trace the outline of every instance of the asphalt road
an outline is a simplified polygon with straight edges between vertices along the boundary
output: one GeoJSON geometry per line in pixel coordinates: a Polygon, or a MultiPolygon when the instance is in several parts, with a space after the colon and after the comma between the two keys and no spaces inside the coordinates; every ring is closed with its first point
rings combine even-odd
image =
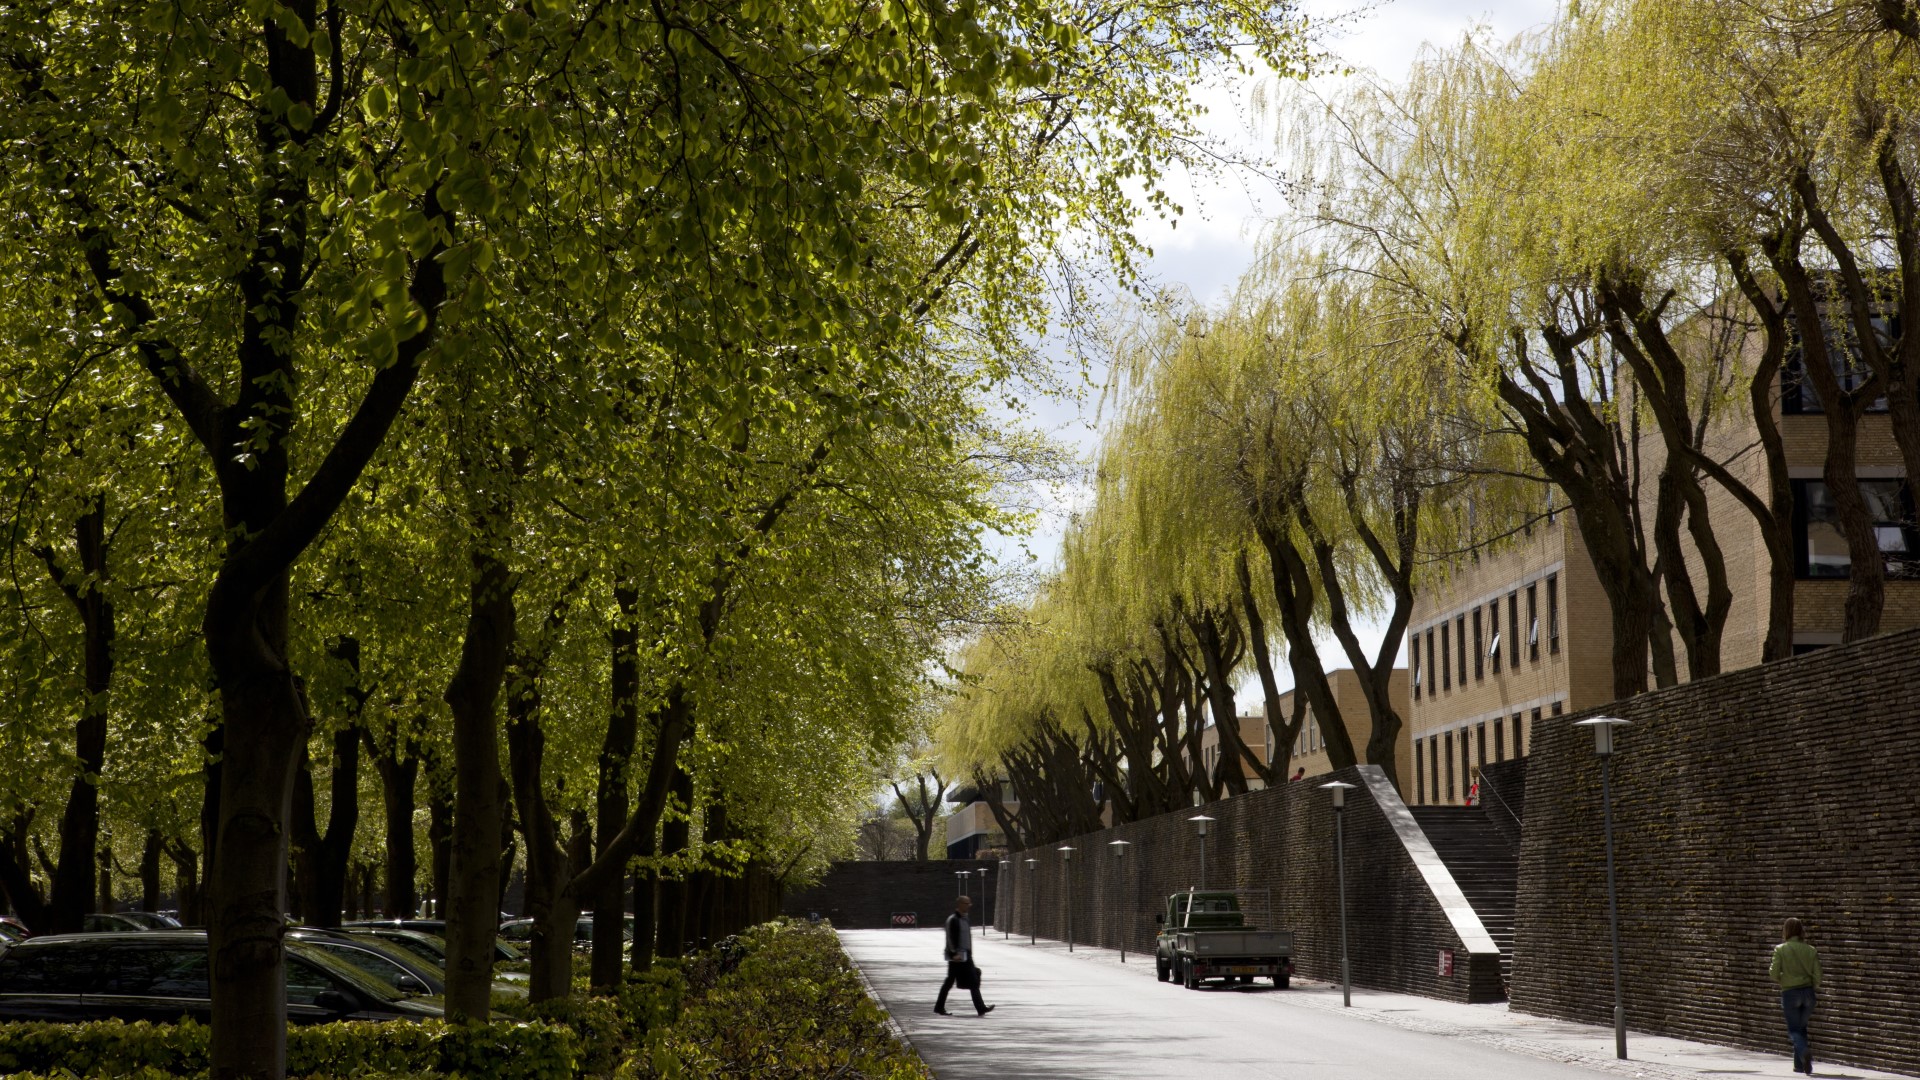
{"type": "Polygon", "coordinates": [[[1151,955],[1131,958],[1125,967],[1001,942],[997,934],[977,943],[976,961],[983,971],[983,997],[998,1008],[986,1017],[975,1016],[964,990],[949,998],[950,1017],[934,1016],[932,1006],[944,973],[939,929],[841,932],[846,950],[940,1080],[1011,1080],[1029,1077],[1100,1080],[1118,1077],[1319,1080],[1591,1080],[1605,1073],[1436,1034],[1406,1030],[1287,1002],[1294,990],[1276,990],[1264,982],[1254,987],[1192,991],[1154,980],[1151,955]]]}

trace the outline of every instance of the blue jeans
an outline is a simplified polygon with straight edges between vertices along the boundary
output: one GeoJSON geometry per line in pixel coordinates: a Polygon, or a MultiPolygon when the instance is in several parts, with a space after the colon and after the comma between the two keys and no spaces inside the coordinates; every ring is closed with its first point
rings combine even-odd
{"type": "Polygon", "coordinates": [[[1810,1051],[1807,1027],[1815,1004],[1815,991],[1812,986],[1782,990],[1781,1003],[1789,1035],[1793,1045],[1796,1069],[1810,1065],[1810,1051]]]}

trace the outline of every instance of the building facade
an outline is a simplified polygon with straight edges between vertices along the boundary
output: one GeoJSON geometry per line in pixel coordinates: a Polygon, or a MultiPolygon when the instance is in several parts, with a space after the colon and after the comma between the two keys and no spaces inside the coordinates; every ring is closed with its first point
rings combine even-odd
{"type": "MultiPolygon", "coordinates": [[[[1417,596],[1407,644],[1412,686],[1413,804],[1460,803],[1472,790],[1482,764],[1525,755],[1538,723],[1612,700],[1610,611],[1572,514],[1563,510],[1499,550],[1459,559],[1417,596]]],[[[1801,378],[1798,358],[1790,356],[1776,385],[1772,413],[1780,429],[1793,490],[1796,573],[1793,649],[1798,654],[1841,642],[1848,585],[1848,549],[1835,520],[1824,477],[1829,429],[1818,398],[1801,378]]],[[[1872,510],[1888,580],[1880,630],[1888,632],[1920,626],[1920,525],[1883,402],[1873,404],[1859,424],[1855,475],[1872,510]]],[[[1764,537],[1752,513],[1720,484],[1703,478],[1711,534],[1722,553],[1732,599],[1720,652],[1721,671],[1758,665],[1767,634],[1770,564],[1764,537]]],[[[1763,499],[1769,487],[1757,430],[1743,409],[1722,409],[1702,447],[1763,499]]],[[[1638,456],[1642,521],[1652,522],[1664,447],[1650,424],[1642,427],[1638,456]]],[[[1689,575],[1699,588],[1706,580],[1704,563],[1690,535],[1681,538],[1689,575]]],[[[1838,348],[1833,359],[1843,386],[1860,377],[1838,348]]],[[[1672,642],[1679,678],[1688,677],[1684,646],[1675,634],[1672,642]]]]}

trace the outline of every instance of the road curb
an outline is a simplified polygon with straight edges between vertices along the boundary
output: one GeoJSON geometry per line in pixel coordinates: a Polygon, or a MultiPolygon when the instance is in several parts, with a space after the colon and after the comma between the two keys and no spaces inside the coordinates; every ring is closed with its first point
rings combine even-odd
{"type": "Polygon", "coordinates": [[[868,997],[881,1011],[887,1026],[895,1039],[925,1065],[925,1060],[904,1029],[880,997],[862,969],[840,940],[837,929],[835,935],[844,956],[868,997]]]}

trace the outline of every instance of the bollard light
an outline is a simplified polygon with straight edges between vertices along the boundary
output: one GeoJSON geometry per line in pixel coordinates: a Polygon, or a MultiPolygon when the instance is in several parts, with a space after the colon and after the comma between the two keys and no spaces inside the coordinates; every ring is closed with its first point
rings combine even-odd
{"type": "Polygon", "coordinates": [[[983,866],[973,872],[980,876],[981,898],[981,933],[984,940],[987,934],[987,926],[985,922],[987,895],[987,877],[989,869],[983,866]]]}
{"type": "Polygon", "coordinates": [[[1611,716],[1597,716],[1576,722],[1574,726],[1589,727],[1593,733],[1595,751],[1601,762],[1602,782],[1603,826],[1605,845],[1614,991],[1614,1023],[1617,1058],[1624,1060],[1627,1056],[1625,1016],[1622,982],[1620,934],[1611,814],[1610,783],[1610,760],[1614,753],[1614,729],[1628,725],[1631,721],[1611,716]]]}
{"type": "MultiPolygon", "coordinates": [[[[1121,877],[1124,878],[1124,857],[1131,842],[1124,840],[1114,840],[1109,842],[1109,847],[1113,850],[1121,870],[1121,877]]],[[[1120,930],[1120,959],[1123,964],[1126,960],[1126,944],[1128,919],[1123,913],[1120,930]]],[[[1122,911],[1127,909],[1123,898],[1120,907],[1122,911]]]]}

